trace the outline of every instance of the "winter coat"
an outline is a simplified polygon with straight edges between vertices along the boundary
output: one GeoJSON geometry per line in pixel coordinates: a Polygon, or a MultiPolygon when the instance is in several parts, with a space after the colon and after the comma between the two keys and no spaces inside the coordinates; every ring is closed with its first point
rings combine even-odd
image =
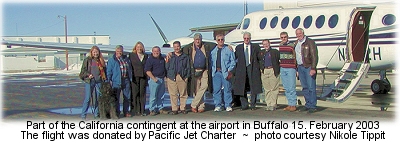
{"type": "Polygon", "coordinates": [[[189,58],[186,54],[182,53],[180,56],[179,61],[178,60],[178,56],[174,55],[176,54],[174,52],[171,57],[167,63],[166,62],[167,77],[168,78],[174,81],[176,80],[176,76],[177,74],[176,70],[177,70],[175,65],[178,61],[178,65],[181,69],[181,71],[178,71],[178,73],[182,78],[184,80],[190,76],[190,65],[189,58]]]}
{"type": "MultiPolygon", "coordinates": [[[[244,95],[247,93],[246,82],[246,74],[247,76],[246,68],[244,48],[244,44],[241,44],[235,47],[235,57],[237,62],[236,65],[234,72],[233,93],[235,95],[244,95]]],[[[262,85],[261,78],[260,65],[262,62],[263,58],[260,53],[261,48],[258,44],[254,44],[250,43],[251,45],[250,57],[251,75],[253,77],[248,77],[251,94],[255,95],[261,93],[262,93],[262,85]]]]}
{"type": "MultiPolygon", "coordinates": [[[[112,81],[112,87],[115,88],[119,88],[123,87],[121,85],[122,76],[121,73],[120,64],[114,53],[113,57],[108,60],[107,65],[107,71],[106,73],[107,77],[107,81],[112,81]]],[[[130,81],[132,81],[132,72],[130,59],[125,55],[122,55],[122,59],[126,62],[127,62],[127,75],[130,81]]]]}

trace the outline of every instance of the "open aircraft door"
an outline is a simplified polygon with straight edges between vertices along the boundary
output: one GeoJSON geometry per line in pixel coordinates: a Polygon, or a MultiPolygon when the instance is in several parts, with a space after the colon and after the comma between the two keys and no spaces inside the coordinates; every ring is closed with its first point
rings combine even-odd
{"type": "Polygon", "coordinates": [[[368,53],[369,39],[369,28],[371,16],[375,8],[376,7],[355,7],[352,12],[348,23],[348,27],[346,39],[346,56],[345,54],[346,61],[344,65],[340,71],[338,76],[333,83],[328,89],[324,89],[323,93],[320,97],[320,99],[329,101],[338,102],[343,102],[347,100],[356,90],[358,88],[361,81],[367,74],[370,66],[369,61],[368,53]]]}

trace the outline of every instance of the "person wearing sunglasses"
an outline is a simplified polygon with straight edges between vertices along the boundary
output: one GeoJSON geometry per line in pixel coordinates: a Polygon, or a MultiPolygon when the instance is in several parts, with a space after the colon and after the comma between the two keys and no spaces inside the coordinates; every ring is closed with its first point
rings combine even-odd
{"type": "Polygon", "coordinates": [[[236,64],[235,60],[234,53],[229,46],[224,44],[224,35],[218,34],[216,37],[217,45],[211,52],[211,71],[213,82],[212,80],[213,86],[213,97],[215,105],[214,112],[218,112],[222,111],[222,106],[224,106],[227,112],[232,112],[233,110],[231,106],[232,98],[232,86],[231,79],[233,75],[232,72],[236,64]]]}

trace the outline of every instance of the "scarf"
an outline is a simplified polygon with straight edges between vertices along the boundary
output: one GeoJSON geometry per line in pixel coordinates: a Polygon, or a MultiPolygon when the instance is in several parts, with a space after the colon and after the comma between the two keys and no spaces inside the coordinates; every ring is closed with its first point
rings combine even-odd
{"type": "Polygon", "coordinates": [[[102,80],[106,80],[106,75],[105,74],[103,64],[102,66],[100,62],[97,58],[96,62],[99,69],[101,78],[102,80]]]}

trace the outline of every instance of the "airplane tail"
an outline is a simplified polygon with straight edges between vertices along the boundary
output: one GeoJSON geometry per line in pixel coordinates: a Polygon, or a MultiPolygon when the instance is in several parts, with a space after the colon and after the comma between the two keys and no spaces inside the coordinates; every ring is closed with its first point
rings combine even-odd
{"type": "Polygon", "coordinates": [[[155,21],[150,14],[149,15],[151,18],[156,27],[159,32],[165,43],[166,45],[168,42],[168,40],[165,35],[162,31],[161,29],[155,21]]]}

